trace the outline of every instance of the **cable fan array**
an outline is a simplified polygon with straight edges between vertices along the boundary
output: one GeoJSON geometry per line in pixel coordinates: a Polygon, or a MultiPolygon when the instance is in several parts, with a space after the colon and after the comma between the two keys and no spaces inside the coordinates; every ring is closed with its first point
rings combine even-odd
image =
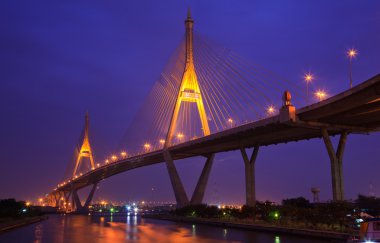
{"type": "MultiPolygon", "coordinates": [[[[279,78],[269,71],[257,65],[250,63],[232,51],[218,44],[195,32],[194,37],[194,64],[197,80],[200,87],[200,95],[203,101],[211,133],[222,131],[229,128],[271,116],[276,114],[281,104],[281,97],[284,90],[289,90],[296,95],[299,99],[303,98],[300,86],[279,78]]],[[[120,148],[126,148],[133,153],[150,151],[162,148],[165,143],[175,104],[179,95],[179,90],[183,76],[185,65],[185,40],[183,40],[170,59],[159,79],[154,85],[144,104],[125,134],[121,144],[120,148]]],[[[170,144],[175,144],[202,137],[204,133],[199,114],[199,108],[195,102],[182,102],[178,112],[178,118],[176,122],[174,135],[170,144]]]]}
{"type": "MultiPolygon", "coordinates": [[[[300,84],[290,82],[280,78],[271,72],[246,60],[230,50],[194,31],[193,50],[194,73],[192,76],[199,85],[200,92],[195,94],[193,90],[185,90],[186,95],[193,97],[192,99],[185,99],[180,105],[175,123],[173,136],[168,144],[173,145],[205,136],[205,132],[202,126],[199,104],[191,101],[202,98],[202,107],[205,112],[209,129],[212,134],[240,125],[275,115],[280,107],[282,94],[286,89],[296,96],[295,103],[305,99],[300,84]]],[[[118,153],[112,154],[102,162],[97,161],[92,169],[89,163],[82,162],[78,171],[88,172],[108,163],[116,162],[127,157],[142,154],[163,148],[167,142],[167,136],[176,103],[181,94],[180,88],[184,75],[186,59],[186,48],[185,37],[173,53],[159,78],[154,84],[150,92],[139,111],[125,133],[118,148],[118,153]]],[[[83,130],[71,162],[67,167],[64,179],[70,179],[57,186],[61,186],[77,178],[72,173],[84,134],[83,130]]]]}

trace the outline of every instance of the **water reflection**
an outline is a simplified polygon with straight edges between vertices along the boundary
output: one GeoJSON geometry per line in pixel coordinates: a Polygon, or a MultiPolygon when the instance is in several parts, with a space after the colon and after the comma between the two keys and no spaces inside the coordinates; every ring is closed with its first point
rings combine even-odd
{"type": "Polygon", "coordinates": [[[52,215],[48,220],[12,231],[0,235],[0,242],[5,242],[9,243],[16,242],[48,243],[52,242],[56,243],[73,242],[87,243],[98,242],[106,243],[129,242],[159,242],[178,243],[197,242],[202,243],[225,242],[283,243],[320,243],[328,241],[313,240],[290,236],[285,236],[281,235],[281,242],[279,235],[269,234],[251,231],[217,227],[204,225],[185,224],[147,219],[143,219],[135,215],[124,216],[114,215],[110,216],[56,215],[52,215]]]}
{"type": "Polygon", "coordinates": [[[195,237],[196,235],[196,226],[194,223],[192,226],[192,236],[195,237]]]}
{"type": "Polygon", "coordinates": [[[35,240],[34,238],[34,243],[41,243],[42,241],[43,225],[41,224],[37,225],[35,228],[34,234],[35,240]]]}
{"type": "Polygon", "coordinates": [[[227,230],[225,227],[223,230],[223,236],[225,240],[227,237],[227,230]]]}
{"type": "Polygon", "coordinates": [[[281,243],[280,238],[279,236],[275,236],[275,243],[281,243]]]}

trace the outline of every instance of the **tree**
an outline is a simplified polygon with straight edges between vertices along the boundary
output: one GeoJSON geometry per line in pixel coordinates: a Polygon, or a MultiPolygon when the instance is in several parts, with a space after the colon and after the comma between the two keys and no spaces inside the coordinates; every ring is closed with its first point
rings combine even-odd
{"type": "Polygon", "coordinates": [[[282,204],[283,206],[287,206],[301,208],[310,208],[311,206],[310,201],[306,199],[303,197],[297,197],[299,198],[294,198],[286,199],[282,200],[282,204]]]}
{"type": "Polygon", "coordinates": [[[355,202],[357,207],[362,211],[364,211],[373,216],[377,216],[380,215],[380,198],[374,197],[369,197],[362,195],[359,194],[358,197],[355,202]]]}

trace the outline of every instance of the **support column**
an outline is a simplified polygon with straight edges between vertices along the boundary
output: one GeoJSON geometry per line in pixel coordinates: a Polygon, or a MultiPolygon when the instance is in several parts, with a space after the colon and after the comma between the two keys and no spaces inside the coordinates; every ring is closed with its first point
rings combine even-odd
{"type": "Polygon", "coordinates": [[[74,189],[72,192],[73,206],[75,209],[75,211],[79,211],[82,210],[82,206],[78,195],[77,192],[78,191],[74,189]]]}
{"type": "Polygon", "coordinates": [[[59,199],[60,199],[58,194],[56,193],[54,193],[54,197],[55,201],[54,204],[55,202],[55,207],[59,207],[59,199]]]}
{"type": "Polygon", "coordinates": [[[167,168],[171,182],[174,192],[177,204],[177,207],[181,207],[185,206],[189,204],[189,201],[182,183],[175,166],[172,158],[168,150],[164,150],[163,154],[165,159],[167,168]]]}
{"type": "Polygon", "coordinates": [[[93,183],[93,186],[87,199],[84,205],[84,208],[87,210],[91,202],[92,202],[93,196],[97,187],[97,184],[99,183],[95,183],[94,185],[93,183]]]}
{"type": "Polygon", "coordinates": [[[70,198],[72,191],[66,191],[64,196],[65,200],[64,210],[67,211],[68,211],[69,205],[70,207],[71,208],[72,208],[69,203],[70,198]]]}
{"type": "Polygon", "coordinates": [[[194,191],[191,199],[190,204],[193,205],[201,204],[203,200],[204,195],[207,185],[208,180],[212,166],[215,155],[216,154],[212,154],[208,156],[207,155],[207,159],[201,174],[199,178],[198,182],[194,191]]]}
{"type": "Polygon", "coordinates": [[[336,153],[335,151],[327,130],[324,127],[321,131],[324,142],[329,156],[331,165],[332,187],[333,197],[333,201],[340,201],[344,200],[344,191],[343,170],[343,166],[342,166],[344,150],[347,138],[348,132],[346,131],[342,132],[340,136],[338,147],[336,153]]]}
{"type": "Polygon", "coordinates": [[[64,201],[62,199],[64,195],[64,192],[62,191],[60,191],[58,195],[59,199],[58,207],[61,208],[63,207],[64,203],[64,201]]]}
{"type": "Polygon", "coordinates": [[[256,205],[256,201],[255,180],[255,164],[257,157],[259,149],[259,146],[255,146],[253,150],[250,158],[249,159],[245,149],[246,148],[241,148],[240,150],[244,161],[245,167],[245,174],[246,194],[246,205],[249,206],[253,207],[256,205]]]}

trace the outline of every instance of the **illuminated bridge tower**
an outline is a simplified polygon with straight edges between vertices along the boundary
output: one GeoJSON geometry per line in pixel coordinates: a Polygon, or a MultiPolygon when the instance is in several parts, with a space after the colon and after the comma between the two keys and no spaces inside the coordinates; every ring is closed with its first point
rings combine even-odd
{"type": "MultiPolygon", "coordinates": [[[[81,164],[84,158],[88,158],[90,162],[91,169],[95,168],[94,158],[89,139],[89,117],[87,111],[85,117],[85,122],[83,138],[81,146],[79,150],[78,156],[76,159],[75,167],[72,176],[74,180],[79,170],[81,164]]],[[[92,186],[92,188],[89,193],[86,200],[83,206],[80,199],[78,195],[78,189],[74,188],[66,192],[62,195],[66,202],[68,202],[71,195],[71,201],[72,209],[78,212],[87,212],[90,204],[92,200],[94,194],[97,187],[98,182],[95,182],[92,186]]]]}
{"type": "Polygon", "coordinates": [[[210,134],[210,131],[200,88],[195,70],[194,62],[193,57],[193,26],[194,22],[191,17],[190,11],[189,9],[187,19],[185,20],[186,32],[186,60],[184,72],[182,78],[181,83],[176,101],[175,107],[173,112],[166,140],[166,147],[170,145],[172,141],[178,118],[178,114],[180,110],[181,104],[183,102],[196,102],[199,114],[203,132],[203,135],[206,136],[210,134]]]}
{"type": "Polygon", "coordinates": [[[196,187],[190,202],[189,201],[180,179],[169,150],[169,148],[172,142],[176,126],[181,105],[184,102],[192,102],[196,103],[203,132],[203,135],[206,136],[210,134],[210,130],[200,88],[195,70],[193,52],[193,26],[194,22],[191,16],[189,8],[187,18],[185,21],[186,33],[186,61],[183,74],[174,109],[172,115],[168,131],[164,148],[164,156],[178,206],[184,206],[190,203],[193,204],[201,204],[206,187],[214,156],[213,154],[206,155],[207,160],[196,187]]]}
{"type": "Polygon", "coordinates": [[[89,158],[91,164],[91,168],[95,168],[93,156],[89,140],[89,121],[88,112],[86,112],[85,119],[84,135],[82,143],[77,159],[76,158],[75,168],[74,168],[72,177],[75,177],[79,168],[80,163],[81,163],[83,158],[89,158]]]}

